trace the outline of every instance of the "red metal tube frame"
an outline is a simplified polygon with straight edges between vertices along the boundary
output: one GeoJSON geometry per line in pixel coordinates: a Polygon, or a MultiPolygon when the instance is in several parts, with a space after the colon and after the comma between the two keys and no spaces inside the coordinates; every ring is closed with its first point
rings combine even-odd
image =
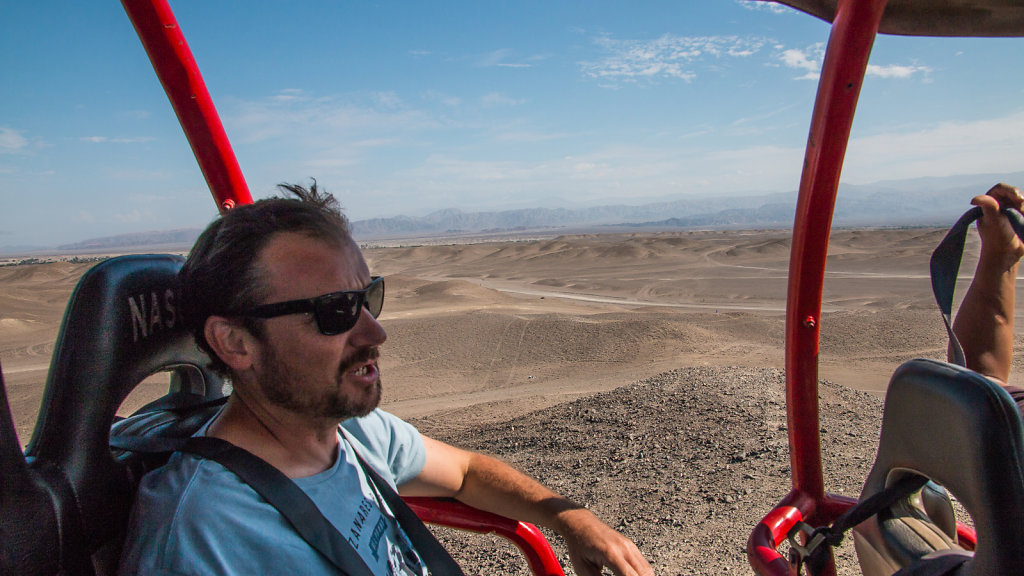
{"type": "MultiPolygon", "coordinates": [[[[799,515],[812,525],[830,522],[849,505],[849,500],[824,493],[820,446],[818,394],[818,366],[821,302],[829,236],[838,183],[859,95],[871,50],[887,0],[839,0],[822,69],[806,150],[795,217],[789,276],[786,321],[786,353],[787,415],[793,490],[755,529],[748,541],[748,559],[757,573],[777,575],[794,573],[788,562],[775,549],[799,515]]],[[[834,576],[834,566],[825,572],[834,576]]]]}
{"type": "Polygon", "coordinates": [[[451,499],[415,497],[403,499],[424,522],[483,534],[494,533],[509,540],[519,548],[526,558],[533,574],[537,576],[565,576],[562,568],[544,535],[532,524],[517,521],[480,510],[451,499]]]}
{"type": "Polygon", "coordinates": [[[222,212],[236,205],[252,203],[250,192],[211,98],[187,43],[166,0],[122,0],[123,7],[132,22],[179,120],[219,209],[222,212]]]}

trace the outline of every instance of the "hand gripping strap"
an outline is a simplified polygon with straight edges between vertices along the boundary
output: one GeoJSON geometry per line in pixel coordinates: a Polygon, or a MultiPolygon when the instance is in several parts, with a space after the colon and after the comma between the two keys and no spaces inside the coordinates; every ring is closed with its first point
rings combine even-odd
{"type": "MultiPolygon", "coordinates": [[[[942,314],[944,323],[953,349],[953,363],[962,366],[966,365],[963,349],[952,329],[951,315],[954,291],[969,225],[982,216],[982,209],[976,206],[965,213],[953,226],[933,252],[930,262],[931,279],[934,296],[942,314]]],[[[1000,213],[1006,215],[1017,236],[1024,241],[1024,218],[1018,211],[1005,207],[1000,213]]]]}

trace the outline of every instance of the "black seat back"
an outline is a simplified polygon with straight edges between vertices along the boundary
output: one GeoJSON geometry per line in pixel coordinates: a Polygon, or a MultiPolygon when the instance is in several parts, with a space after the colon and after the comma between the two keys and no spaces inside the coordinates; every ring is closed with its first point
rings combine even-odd
{"type": "Polygon", "coordinates": [[[157,372],[170,371],[172,392],[200,399],[222,396],[222,380],[207,369],[207,357],[196,347],[190,334],[183,328],[179,312],[177,272],[184,261],[179,255],[133,255],[115,258],[96,265],[83,276],[70,299],[56,343],[37,424],[24,458],[11,452],[7,437],[3,438],[4,459],[3,516],[0,520],[4,552],[0,574],[56,574],[55,566],[67,574],[111,574],[116,565],[136,485],[129,456],[115,459],[109,447],[110,430],[119,406],[140,381],[157,372]],[[10,539],[12,531],[37,535],[33,538],[10,539]],[[20,485],[29,488],[19,488],[7,482],[9,468],[20,485]]]}
{"type": "MultiPolygon", "coordinates": [[[[1004,389],[987,378],[962,367],[932,360],[916,359],[903,364],[893,375],[886,396],[883,422],[876,461],[862,492],[861,500],[877,493],[902,476],[911,473],[925,476],[942,485],[958,499],[973,519],[977,538],[977,547],[972,558],[963,564],[956,573],[962,575],[1005,574],[1019,573],[1024,563],[1024,462],[1024,427],[1016,405],[1004,389]]],[[[901,522],[885,522],[886,514],[880,514],[858,527],[859,536],[875,539],[869,544],[896,566],[906,566],[916,560],[907,557],[908,552],[928,545],[909,541],[917,536],[901,522]]]]}

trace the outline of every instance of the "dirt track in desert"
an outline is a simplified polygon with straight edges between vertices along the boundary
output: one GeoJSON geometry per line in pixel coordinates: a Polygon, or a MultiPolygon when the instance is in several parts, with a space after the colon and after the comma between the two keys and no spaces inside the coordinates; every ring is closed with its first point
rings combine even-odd
{"type": "MultiPolygon", "coordinates": [[[[372,271],[387,278],[387,296],[381,320],[390,335],[381,359],[386,409],[415,422],[428,434],[504,457],[582,502],[639,543],[659,574],[715,574],[741,572],[746,565],[742,550],[751,528],[789,488],[782,371],[789,236],[787,231],[588,235],[495,242],[369,247],[364,251],[372,271]]],[[[913,228],[908,230],[835,230],[831,241],[821,323],[820,378],[828,382],[822,393],[828,490],[855,496],[870,466],[888,376],[901,362],[914,357],[944,358],[945,334],[926,276],[928,256],[945,231],[913,228]]],[[[0,267],[0,359],[18,434],[23,443],[30,437],[63,308],[75,283],[88,264],[55,263],[0,267]]],[[[515,552],[501,546],[496,554],[489,537],[457,536],[450,543],[478,573],[517,573],[515,552]]],[[[977,250],[972,238],[962,267],[969,278],[977,250]]],[[[849,558],[840,561],[843,573],[853,574],[849,558]]],[[[128,401],[133,407],[146,399],[140,394],[128,401]]]]}

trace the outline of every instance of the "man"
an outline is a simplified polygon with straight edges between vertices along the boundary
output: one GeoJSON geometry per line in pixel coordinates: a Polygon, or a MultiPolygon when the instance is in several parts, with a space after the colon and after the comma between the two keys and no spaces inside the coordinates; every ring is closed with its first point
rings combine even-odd
{"type": "Polygon", "coordinates": [[[1023,199],[1020,189],[1001,183],[993,187],[986,194],[972,198],[972,204],[982,207],[983,215],[977,222],[982,247],[975,274],[954,321],[953,329],[963,348],[967,367],[1002,384],[1024,412],[1024,389],[1007,384],[1013,360],[1015,285],[1019,261],[1024,254],[1024,244],[1017,236],[1006,217],[999,212],[1005,206],[1021,212],[1023,199]]]}
{"type": "MultiPolygon", "coordinates": [[[[315,180],[310,189],[281,185],[299,199],[270,199],[230,210],[202,233],[181,271],[183,315],[201,347],[210,353],[214,368],[230,378],[234,390],[223,409],[199,433],[225,440],[258,456],[293,480],[351,544],[374,574],[424,574],[422,562],[357,459],[357,455],[404,496],[448,496],[484,510],[549,527],[564,537],[577,574],[600,574],[604,565],[621,575],[654,573],[635,545],[587,511],[494,458],[465,451],[419,434],[412,426],[380,410],[381,382],[377,359],[387,334],[376,318],[383,301],[383,280],[373,278],[332,196],[317,190],[315,180]]],[[[121,568],[121,574],[335,574],[338,570],[300,537],[281,515],[231,472],[214,462],[177,452],[164,467],[147,475],[140,486],[121,568]]]]}

